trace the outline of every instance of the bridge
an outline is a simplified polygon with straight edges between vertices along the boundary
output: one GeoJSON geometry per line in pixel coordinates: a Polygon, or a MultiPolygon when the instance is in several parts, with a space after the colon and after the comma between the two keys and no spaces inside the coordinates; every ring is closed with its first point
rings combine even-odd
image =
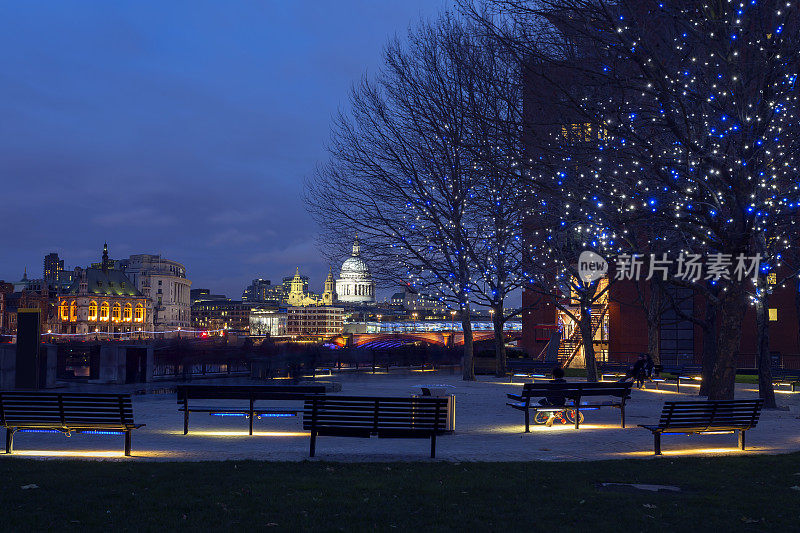
{"type": "MultiPolygon", "coordinates": [[[[402,346],[408,344],[423,343],[427,345],[449,347],[460,346],[464,345],[464,336],[462,332],[434,331],[436,332],[402,332],[392,333],[388,332],[340,335],[329,340],[330,343],[340,347],[351,347],[372,349],[391,348],[402,346]]],[[[485,341],[494,339],[494,331],[473,331],[473,342],[485,341]]],[[[517,330],[508,330],[504,332],[506,339],[517,340],[521,338],[522,331],[517,330]]]]}

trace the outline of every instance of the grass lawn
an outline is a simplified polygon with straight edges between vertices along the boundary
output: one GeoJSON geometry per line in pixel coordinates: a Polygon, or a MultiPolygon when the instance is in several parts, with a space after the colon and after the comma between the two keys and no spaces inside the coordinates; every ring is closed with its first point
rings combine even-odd
{"type": "Polygon", "coordinates": [[[593,531],[796,530],[800,521],[800,490],[792,488],[800,485],[800,454],[772,456],[635,460],[574,463],[531,462],[525,463],[408,463],[350,464],[318,462],[274,463],[248,461],[194,463],[43,461],[2,457],[0,464],[1,531],[83,530],[190,530],[457,531],[589,530],[593,531]],[[641,483],[675,485],[683,490],[679,493],[601,488],[603,482],[641,483]],[[39,488],[21,489],[33,483],[39,488]]]}

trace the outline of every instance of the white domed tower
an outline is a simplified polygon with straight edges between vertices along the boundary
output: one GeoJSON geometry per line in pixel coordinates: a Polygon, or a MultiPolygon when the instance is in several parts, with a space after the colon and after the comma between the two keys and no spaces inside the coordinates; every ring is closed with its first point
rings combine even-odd
{"type": "Polygon", "coordinates": [[[371,275],[365,261],[360,256],[360,245],[357,235],[353,245],[352,255],[344,261],[341,268],[339,277],[336,281],[336,294],[338,298],[338,302],[364,304],[373,303],[375,299],[374,283],[371,278],[371,275]]]}

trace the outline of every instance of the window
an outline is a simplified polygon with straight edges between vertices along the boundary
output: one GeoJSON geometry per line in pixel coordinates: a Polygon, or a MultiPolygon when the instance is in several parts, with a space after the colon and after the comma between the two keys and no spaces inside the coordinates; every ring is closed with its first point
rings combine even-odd
{"type": "Polygon", "coordinates": [[[126,303],[124,308],[123,315],[123,321],[126,322],[131,322],[132,318],[132,307],[130,303],[126,303]]]}
{"type": "Polygon", "coordinates": [[[135,311],[134,320],[136,322],[144,322],[145,311],[141,304],[137,304],[136,307],[135,311]]]}
{"type": "Polygon", "coordinates": [[[70,304],[69,313],[70,317],[70,321],[74,322],[77,321],[77,306],[76,301],[72,301],[70,304]]]}
{"type": "Polygon", "coordinates": [[[774,322],[778,320],[778,312],[777,308],[769,308],[768,311],[768,318],[770,322],[774,322]]]}
{"type": "Polygon", "coordinates": [[[102,302],[101,306],[100,307],[100,318],[99,316],[100,321],[108,321],[109,319],[109,306],[108,302],[102,302]]]}
{"type": "Polygon", "coordinates": [[[66,301],[62,301],[59,307],[59,313],[61,320],[65,321],[69,320],[69,312],[68,305],[66,301]]]}
{"type": "Polygon", "coordinates": [[[776,273],[772,272],[773,273],[769,273],[767,277],[767,281],[768,285],[776,285],[777,281],[777,278],[776,273]]]}
{"type": "Polygon", "coordinates": [[[121,307],[119,303],[115,303],[113,307],[112,314],[112,321],[115,322],[119,322],[121,319],[121,307]]]}
{"type": "Polygon", "coordinates": [[[89,307],[89,311],[88,320],[92,321],[96,321],[98,317],[98,309],[97,302],[95,301],[91,301],[89,307]]]}

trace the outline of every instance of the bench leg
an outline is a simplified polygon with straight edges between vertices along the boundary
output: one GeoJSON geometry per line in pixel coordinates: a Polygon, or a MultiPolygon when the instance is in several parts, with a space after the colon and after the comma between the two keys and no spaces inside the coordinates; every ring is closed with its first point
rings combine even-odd
{"type": "Polygon", "coordinates": [[[745,433],[744,429],[739,431],[738,439],[738,443],[741,450],[745,450],[745,433]]]}
{"type": "Polygon", "coordinates": [[[433,432],[431,438],[431,458],[435,458],[436,442],[436,436],[435,432],[433,432]]]}
{"type": "Polygon", "coordinates": [[[676,381],[676,392],[680,392],[680,380],[679,377],[676,381]]]}
{"type": "Polygon", "coordinates": [[[654,455],[662,455],[661,448],[661,433],[657,432],[654,432],[654,455]]]}
{"type": "Polygon", "coordinates": [[[124,455],[126,456],[130,456],[131,454],[131,433],[130,431],[126,431],[124,437],[124,455]]]}
{"type": "Polygon", "coordinates": [[[625,406],[624,402],[623,402],[620,408],[621,410],[621,427],[624,428],[625,428],[625,406]]]}
{"type": "Polygon", "coordinates": [[[7,428],[6,435],[6,453],[10,455],[13,451],[13,442],[14,432],[11,428],[7,428]]]}
{"type": "Polygon", "coordinates": [[[253,435],[254,413],[254,402],[252,398],[250,400],[249,427],[249,435],[253,435]]]}
{"type": "Polygon", "coordinates": [[[188,409],[184,411],[184,435],[187,435],[188,433],[189,413],[188,409]]]}
{"type": "Polygon", "coordinates": [[[574,416],[575,418],[575,430],[579,429],[579,422],[580,416],[579,405],[576,405],[575,410],[574,416]]]}
{"type": "Polygon", "coordinates": [[[526,408],[524,412],[525,414],[525,433],[530,432],[529,425],[530,420],[529,409],[526,408]]]}
{"type": "Polygon", "coordinates": [[[315,455],[316,433],[317,432],[313,430],[311,431],[310,444],[310,457],[314,457],[315,455]]]}

